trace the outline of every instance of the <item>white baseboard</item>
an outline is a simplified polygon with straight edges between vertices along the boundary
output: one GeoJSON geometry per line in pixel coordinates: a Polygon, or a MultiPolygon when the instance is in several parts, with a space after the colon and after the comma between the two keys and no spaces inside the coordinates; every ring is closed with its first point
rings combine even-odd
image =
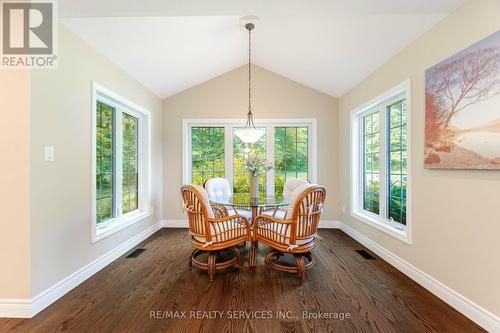
{"type": "Polygon", "coordinates": [[[485,329],[490,332],[500,332],[500,318],[460,294],[396,255],[386,249],[344,223],[340,223],[340,229],[354,239],[376,254],[390,264],[445,302],[485,329]]]}
{"type": "Polygon", "coordinates": [[[188,228],[188,224],[187,220],[163,220],[161,221],[163,229],[164,228],[188,228]]]}
{"type": "MultiPolygon", "coordinates": [[[[161,222],[163,227],[166,228],[188,228],[188,224],[187,220],[162,220],[161,222]]],[[[324,229],[333,229],[340,228],[341,221],[331,220],[321,220],[319,226],[319,228],[324,229]]]]}
{"type": "Polygon", "coordinates": [[[80,284],[138,244],[162,228],[162,223],[158,222],[128,240],[62,280],[31,299],[19,300],[0,300],[0,317],[31,318],[71,290],[80,284]]]}
{"type": "Polygon", "coordinates": [[[321,229],[336,229],[340,228],[341,224],[341,222],[336,220],[320,220],[318,228],[321,229]]]}
{"type": "Polygon", "coordinates": [[[31,318],[31,299],[0,299],[0,318],[31,318]]]}

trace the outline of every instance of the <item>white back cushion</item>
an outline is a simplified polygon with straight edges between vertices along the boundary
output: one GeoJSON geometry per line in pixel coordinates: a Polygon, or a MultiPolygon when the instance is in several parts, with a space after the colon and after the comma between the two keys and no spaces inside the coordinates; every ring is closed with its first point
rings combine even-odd
{"type": "Polygon", "coordinates": [[[202,202],[206,209],[209,218],[215,218],[215,216],[211,207],[209,197],[206,190],[202,186],[198,185],[193,185],[200,194],[201,196],[202,202]]]}
{"type": "Polygon", "coordinates": [[[285,182],[283,190],[283,198],[288,201],[289,201],[294,190],[298,187],[310,183],[306,180],[300,179],[290,179],[285,182]]]}
{"type": "Polygon", "coordinates": [[[286,219],[291,219],[295,205],[297,201],[303,192],[309,188],[314,186],[317,184],[311,184],[307,183],[299,186],[292,192],[289,202],[288,209],[286,215],[286,219]]]}
{"type": "Polygon", "coordinates": [[[208,196],[211,201],[222,202],[227,202],[231,196],[231,190],[229,182],[223,178],[212,178],[207,180],[205,184],[205,188],[208,194],[208,196]]]}

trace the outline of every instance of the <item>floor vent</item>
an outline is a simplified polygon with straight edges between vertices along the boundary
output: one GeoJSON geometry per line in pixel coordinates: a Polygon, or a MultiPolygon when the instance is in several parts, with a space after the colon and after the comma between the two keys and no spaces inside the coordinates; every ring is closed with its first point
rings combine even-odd
{"type": "Polygon", "coordinates": [[[374,258],[371,254],[364,250],[355,250],[357,253],[365,259],[368,260],[375,260],[375,256],[374,258]]]}
{"type": "Polygon", "coordinates": [[[125,257],[128,258],[135,258],[142,254],[146,249],[142,248],[139,248],[137,249],[132,252],[127,256],[125,257]]]}

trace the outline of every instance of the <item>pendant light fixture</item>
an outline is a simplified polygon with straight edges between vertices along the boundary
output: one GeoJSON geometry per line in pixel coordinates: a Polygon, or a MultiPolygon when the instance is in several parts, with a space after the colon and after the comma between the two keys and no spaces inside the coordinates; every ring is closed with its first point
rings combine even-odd
{"type": "Polygon", "coordinates": [[[256,128],[253,119],[251,100],[251,36],[251,32],[256,26],[252,23],[248,23],[244,25],[248,32],[248,95],[248,106],[247,119],[246,124],[244,128],[236,129],[235,133],[238,138],[245,143],[251,144],[256,142],[265,134],[265,130],[256,128]]]}

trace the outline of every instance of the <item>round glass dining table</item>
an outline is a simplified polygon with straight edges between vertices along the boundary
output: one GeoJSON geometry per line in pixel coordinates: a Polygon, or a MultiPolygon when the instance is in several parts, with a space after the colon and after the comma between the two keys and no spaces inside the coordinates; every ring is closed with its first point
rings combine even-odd
{"type": "Polygon", "coordinates": [[[271,214],[279,208],[288,205],[288,201],[281,199],[273,197],[260,197],[257,199],[253,199],[247,194],[242,195],[234,195],[228,198],[224,199],[216,199],[211,201],[212,204],[223,205],[228,207],[232,207],[237,213],[239,209],[240,210],[244,210],[251,211],[251,222],[253,225],[253,222],[258,215],[264,212],[268,212],[271,214]]]}
{"type": "MultiPolygon", "coordinates": [[[[251,217],[250,222],[253,234],[254,221],[259,214],[266,213],[270,215],[275,215],[273,214],[279,207],[288,206],[288,201],[278,198],[261,196],[257,199],[251,199],[247,193],[243,195],[234,195],[225,199],[210,200],[212,204],[222,205],[233,208],[233,210],[237,213],[243,210],[250,211],[251,213],[251,217]]],[[[257,247],[258,246],[256,241],[252,241],[251,251],[249,261],[249,267],[255,267],[256,263],[257,247]]]]}

